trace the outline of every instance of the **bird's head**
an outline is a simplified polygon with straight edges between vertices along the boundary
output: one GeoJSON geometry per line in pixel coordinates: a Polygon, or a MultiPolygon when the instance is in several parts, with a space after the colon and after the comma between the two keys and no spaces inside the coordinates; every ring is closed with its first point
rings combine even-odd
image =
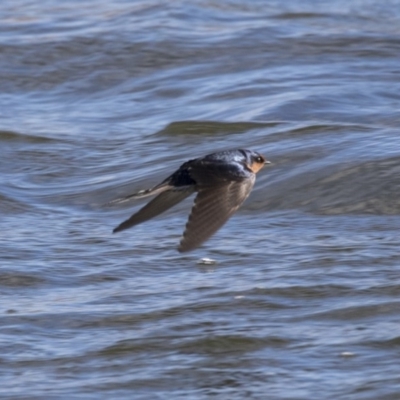
{"type": "Polygon", "coordinates": [[[248,150],[243,150],[246,156],[246,164],[249,169],[254,173],[256,173],[260,171],[266,164],[271,164],[271,162],[265,159],[265,157],[259,153],[254,151],[248,150]]]}

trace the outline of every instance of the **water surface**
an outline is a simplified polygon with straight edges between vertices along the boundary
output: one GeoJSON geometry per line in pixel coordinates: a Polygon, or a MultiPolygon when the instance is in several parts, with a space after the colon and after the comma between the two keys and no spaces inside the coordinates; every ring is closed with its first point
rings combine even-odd
{"type": "Polygon", "coordinates": [[[201,1],[69,2],[23,0],[2,4],[0,31],[0,224],[0,397],[7,399],[77,398],[164,399],[398,399],[400,395],[399,275],[400,157],[399,115],[400,93],[400,3],[396,1],[302,1],[201,1]],[[110,200],[160,182],[186,160],[218,150],[242,147],[260,151],[274,164],[259,173],[254,191],[239,212],[212,238],[198,250],[182,255],[176,251],[193,199],[189,199],[155,220],[112,236],[112,229],[143,203],[104,206],[110,200]],[[217,261],[210,266],[198,262],[204,257],[217,261]]]}

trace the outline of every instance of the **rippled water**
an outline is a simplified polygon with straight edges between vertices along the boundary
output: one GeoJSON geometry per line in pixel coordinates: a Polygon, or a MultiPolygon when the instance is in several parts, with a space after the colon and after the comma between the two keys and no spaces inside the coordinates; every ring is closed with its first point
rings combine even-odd
{"type": "Polygon", "coordinates": [[[400,258],[399,247],[400,201],[400,1],[205,1],[181,2],[139,1],[35,2],[21,0],[0,5],[0,48],[0,258],[0,397],[10,399],[74,398],[179,399],[400,399],[400,258]],[[260,151],[274,164],[259,173],[254,191],[239,212],[199,250],[183,255],[175,251],[193,200],[189,199],[164,215],[115,236],[111,230],[143,203],[105,207],[107,201],[160,182],[186,160],[218,150],[239,147],[260,151]],[[198,263],[201,258],[212,258],[216,264],[198,263]]]}

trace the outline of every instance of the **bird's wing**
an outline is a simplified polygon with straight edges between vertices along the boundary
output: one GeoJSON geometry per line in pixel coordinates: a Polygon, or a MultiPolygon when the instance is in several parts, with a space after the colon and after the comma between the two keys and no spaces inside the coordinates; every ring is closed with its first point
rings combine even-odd
{"type": "Polygon", "coordinates": [[[211,236],[227,221],[246,199],[250,193],[255,181],[255,175],[251,174],[245,179],[238,181],[233,181],[222,183],[222,181],[214,182],[210,184],[201,185],[197,188],[198,192],[181,241],[178,250],[182,252],[193,250],[205,241],[211,236]]]}
{"type": "Polygon", "coordinates": [[[124,230],[148,220],[162,213],[180,202],[190,195],[194,192],[194,186],[187,186],[182,188],[174,190],[166,190],[161,193],[128,219],[116,227],[113,231],[113,233],[118,232],[124,230]]]}

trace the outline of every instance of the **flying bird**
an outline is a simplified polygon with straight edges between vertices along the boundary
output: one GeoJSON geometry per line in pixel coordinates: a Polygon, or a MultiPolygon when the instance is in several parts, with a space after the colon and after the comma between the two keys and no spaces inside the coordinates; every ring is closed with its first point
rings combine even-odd
{"type": "Polygon", "coordinates": [[[222,151],[187,161],[181,165],[179,169],[159,184],[151,188],[112,201],[109,203],[119,203],[133,199],[138,199],[153,195],[157,196],[129,218],[116,227],[113,231],[115,233],[132,227],[148,220],[162,213],[180,202],[195,192],[198,192],[179,246],[177,251],[184,252],[194,250],[213,235],[236,211],[249,195],[255,182],[256,173],[266,164],[271,164],[260,154],[250,150],[237,149],[237,150],[222,151]]]}

